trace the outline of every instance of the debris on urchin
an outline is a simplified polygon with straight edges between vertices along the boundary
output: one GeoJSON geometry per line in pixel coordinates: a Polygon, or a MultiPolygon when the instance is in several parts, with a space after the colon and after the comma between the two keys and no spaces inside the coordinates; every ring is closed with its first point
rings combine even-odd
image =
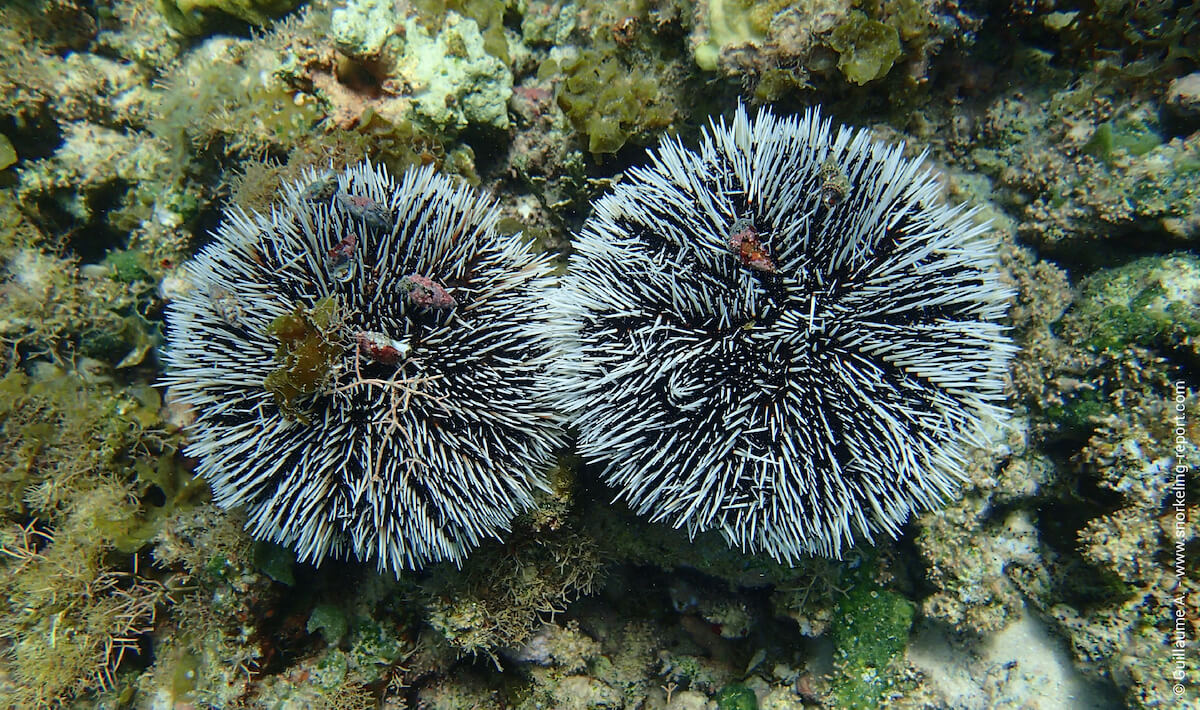
{"type": "Polygon", "coordinates": [[[575,252],[557,300],[575,323],[573,355],[561,371],[564,407],[579,429],[580,454],[606,464],[604,476],[639,513],[695,532],[719,529],[733,545],[792,562],[804,553],[838,556],[857,539],[893,535],[913,512],[934,507],[955,489],[969,446],[982,441],[986,421],[1004,419],[1002,382],[1013,348],[1001,323],[1011,294],[999,276],[994,245],[973,210],[944,204],[932,171],[861,130],[834,128],[814,111],[786,120],[764,111],[752,120],[741,108],[732,122],[711,125],[696,152],[668,140],[598,204],[573,244],[575,252]]]}
{"type": "Polygon", "coordinates": [[[296,548],[301,559],[314,561],[348,552],[395,572],[443,559],[460,563],[469,549],[507,529],[515,515],[530,506],[562,438],[545,371],[555,354],[546,297],[552,266],[518,236],[497,235],[491,200],[428,169],[410,170],[397,182],[382,169],[362,163],[341,173],[313,174],[286,189],[270,216],[231,211],[210,244],[185,266],[193,288],[170,305],[166,380],[176,400],[196,410],[187,453],[199,459],[198,470],[212,485],[215,501],[223,507],[245,506],[253,535],[296,548]]]}

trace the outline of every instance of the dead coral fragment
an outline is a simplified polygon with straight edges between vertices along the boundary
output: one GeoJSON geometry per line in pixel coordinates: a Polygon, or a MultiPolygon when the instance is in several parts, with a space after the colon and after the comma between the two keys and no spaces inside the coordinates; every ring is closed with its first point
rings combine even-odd
{"type": "Polygon", "coordinates": [[[410,347],[406,344],[390,338],[386,334],[373,331],[362,331],[356,334],[356,344],[360,353],[366,356],[373,361],[385,364],[398,364],[409,351],[410,347]]]}
{"type": "Polygon", "coordinates": [[[301,193],[301,198],[307,202],[318,203],[323,203],[327,202],[337,194],[338,186],[338,182],[336,174],[332,172],[327,172],[307,185],[301,193]]]}
{"type": "Polygon", "coordinates": [[[365,196],[351,195],[339,192],[335,195],[338,205],[355,219],[360,221],[369,228],[376,230],[382,230],[388,227],[390,223],[390,216],[386,206],[380,204],[365,196]]]}

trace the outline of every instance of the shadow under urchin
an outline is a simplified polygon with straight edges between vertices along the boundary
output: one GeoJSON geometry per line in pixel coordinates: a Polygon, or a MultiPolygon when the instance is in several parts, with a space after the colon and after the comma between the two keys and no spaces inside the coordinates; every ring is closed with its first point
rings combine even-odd
{"type": "Polygon", "coordinates": [[[912,512],[935,507],[956,489],[969,445],[982,444],[987,421],[1004,420],[1003,378],[1014,349],[1001,324],[1012,292],[1001,283],[994,243],[972,209],[945,204],[932,171],[861,129],[834,128],[813,109],[796,118],[778,118],[765,109],[752,119],[741,106],[731,123],[712,123],[694,152],[669,139],[598,204],[573,243],[574,254],[556,301],[575,326],[562,334],[573,354],[559,365],[562,406],[579,431],[579,453],[604,464],[604,478],[639,513],[690,531],[720,530],[732,545],[792,563],[805,553],[839,557],[846,547],[882,532],[894,537],[912,512]]]}
{"type": "Polygon", "coordinates": [[[532,505],[532,490],[546,487],[544,476],[563,437],[544,372],[556,351],[545,294],[552,282],[550,257],[536,255],[521,237],[497,235],[492,200],[427,168],[407,171],[398,181],[366,162],[337,173],[316,174],[285,188],[270,216],[231,211],[210,244],[185,266],[192,288],[170,304],[166,381],[173,399],[193,409],[187,453],[199,459],[198,470],[212,485],[215,502],[224,507],[245,506],[252,535],[293,547],[301,559],[319,563],[325,556],[351,554],[394,572],[445,559],[460,563],[471,548],[509,528],[513,516],[532,505]]]}

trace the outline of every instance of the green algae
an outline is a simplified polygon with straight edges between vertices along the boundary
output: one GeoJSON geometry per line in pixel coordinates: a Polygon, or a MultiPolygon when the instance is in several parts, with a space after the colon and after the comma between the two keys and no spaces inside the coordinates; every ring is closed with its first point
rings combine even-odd
{"type": "Polygon", "coordinates": [[[839,671],[832,693],[834,706],[851,710],[875,708],[896,682],[894,664],[904,654],[915,613],[915,605],[905,597],[874,582],[866,573],[869,565],[863,564],[851,589],[838,603],[831,627],[835,661],[839,671]]]}
{"type": "Polygon", "coordinates": [[[1117,152],[1122,152],[1134,156],[1143,156],[1164,143],[1161,137],[1152,127],[1145,124],[1126,121],[1109,121],[1099,125],[1087,143],[1083,146],[1083,150],[1107,163],[1111,162],[1117,152]]]}
{"type": "Polygon", "coordinates": [[[732,683],[722,688],[717,694],[715,698],[718,710],[758,710],[757,698],[753,690],[741,683],[732,683]]]}
{"type": "Polygon", "coordinates": [[[318,393],[328,382],[335,365],[346,349],[338,337],[338,305],[335,296],[328,296],[318,301],[309,309],[298,304],[292,312],[278,317],[268,326],[267,333],[280,342],[274,355],[279,367],[266,376],[263,387],[274,396],[276,403],[284,415],[308,426],[309,420],[301,409],[298,399],[318,393]]]}
{"type": "Polygon", "coordinates": [[[370,619],[359,617],[351,624],[347,640],[348,645],[347,658],[349,668],[365,682],[373,682],[383,676],[389,666],[397,662],[408,649],[404,642],[390,625],[370,619]]]}
{"type": "Polygon", "coordinates": [[[179,655],[172,672],[170,689],[173,697],[177,699],[188,698],[196,688],[197,679],[201,672],[200,664],[201,660],[196,654],[185,652],[179,655]]]}
{"type": "Polygon", "coordinates": [[[1101,419],[1112,412],[1112,408],[1105,399],[1104,393],[1095,390],[1087,389],[1062,395],[1062,404],[1055,404],[1046,408],[1042,415],[1048,420],[1055,422],[1061,432],[1068,434],[1075,434],[1088,431],[1101,419]]]}
{"type": "Polygon", "coordinates": [[[674,99],[657,75],[650,71],[637,71],[618,56],[595,50],[586,50],[561,64],[547,63],[539,72],[553,73],[560,69],[565,78],[561,83],[557,98],[558,103],[577,130],[588,138],[588,150],[594,153],[614,153],[630,140],[644,142],[672,125],[679,113],[674,99]]]}
{"type": "Polygon", "coordinates": [[[146,255],[135,250],[114,250],[107,254],[101,264],[111,270],[112,278],[125,283],[131,283],[139,281],[154,281],[146,267],[147,261],[146,255]]]}
{"type": "Polygon", "coordinates": [[[901,55],[900,34],[895,27],[870,18],[862,11],[853,11],[846,22],[836,27],[830,35],[830,46],[839,54],[838,67],[849,81],[862,85],[886,76],[895,62],[901,55]]]}
{"type": "Polygon", "coordinates": [[[322,604],[315,607],[310,615],[306,625],[307,632],[311,634],[320,632],[327,642],[332,645],[337,643],[346,633],[348,629],[348,623],[345,612],[338,605],[328,604],[322,604]]]}
{"type": "Polygon", "coordinates": [[[294,572],[295,560],[295,554],[289,549],[273,543],[264,541],[257,541],[254,546],[252,555],[254,567],[259,571],[274,581],[290,587],[295,585],[295,576],[294,572]]]}
{"type": "Polygon", "coordinates": [[[1085,278],[1080,286],[1081,294],[1068,312],[1056,325],[1056,330],[1064,337],[1093,351],[1118,350],[1132,345],[1168,351],[1182,347],[1195,354],[1195,345],[1189,346],[1200,334],[1200,260],[1195,255],[1182,253],[1163,257],[1146,257],[1121,267],[1099,271],[1085,278]]]}
{"type": "Polygon", "coordinates": [[[349,661],[346,653],[339,649],[333,648],[326,653],[316,665],[311,677],[312,682],[325,691],[337,691],[342,687],[346,680],[349,670],[349,661]]]}
{"type": "Polygon", "coordinates": [[[5,169],[16,163],[18,159],[18,155],[10,139],[5,134],[0,134],[0,170],[5,169]]]}

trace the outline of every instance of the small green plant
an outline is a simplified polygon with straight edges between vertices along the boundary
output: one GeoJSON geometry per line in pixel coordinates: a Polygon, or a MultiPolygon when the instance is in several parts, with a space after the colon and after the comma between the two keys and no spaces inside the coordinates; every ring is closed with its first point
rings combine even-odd
{"type": "Polygon", "coordinates": [[[885,77],[901,54],[900,35],[894,27],[869,18],[862,11],[854,11],[848,20],[834,29],[830,38],[830,45],[839,55],[838,66],[847,79],[860,85],[885,77]]]}
{"type": "Polygon", "coordinates": [[[593,153],[614,153],[628,141],[644,142],[668,128],[676,121],[679,111],[672,92],[661,76],[643,66],[632,66],[619,56],[599,50],[586,50],[557,66],[551,59],[539,70],[541,75],[550,75],[560,69],[565,78],[560,85],[557,98],[558,103],[578,131],[587,137],[589,151],[593,153]]]}
{"type": "Polygon", "coordinates": [[[274,396],[276,403],[285,416],[295,419],[306,425],[310,422],[297,401],[302,397],[318,393],[328,384],[335,363],[346,350],[338,335],[340,325],[338,303],[333,295],[317,301],[310,309],[297,305],[293,312],[276,318],[268,328],[268,333],[280,341],[274,356],[280,366],[264,379],[264,388],[274,396]]]}

